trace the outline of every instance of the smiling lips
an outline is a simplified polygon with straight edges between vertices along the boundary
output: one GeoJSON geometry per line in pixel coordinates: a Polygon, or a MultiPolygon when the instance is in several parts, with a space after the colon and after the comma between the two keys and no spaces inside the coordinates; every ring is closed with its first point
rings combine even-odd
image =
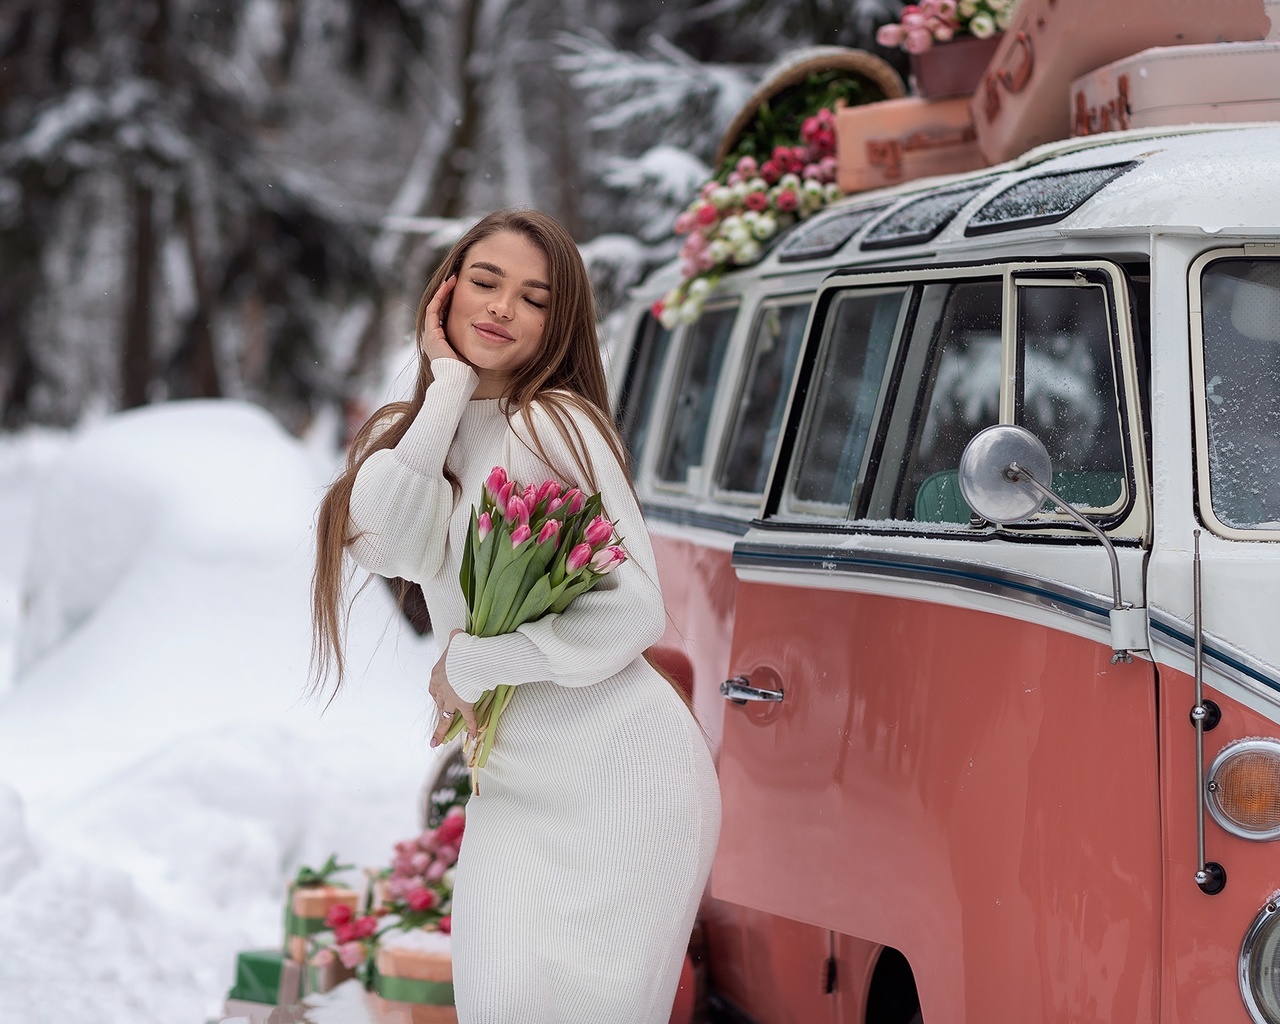
{"type": "Polygon", "coordinates": [[[484,321],[473,324],[476,332],[487,340],[501,342],[510,342],[516,340],[509,332],[495,323],[484,321]]]}

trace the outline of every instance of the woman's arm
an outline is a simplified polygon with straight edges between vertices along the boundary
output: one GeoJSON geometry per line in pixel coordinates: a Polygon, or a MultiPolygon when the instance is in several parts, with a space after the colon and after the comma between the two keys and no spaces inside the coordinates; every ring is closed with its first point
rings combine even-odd
{"type": "Polygon", "coordinates": [[[431,363],[434,380],[427,389],[424,404],[396,448],[373,452],[361,467],[355,481],[350,502],[350,527],[355,539],[349,549],[354,560],[366,570],[388,577],[400,577],[419,583],[437,574],[443,561],[454,497],[451,485],[444,476],[445,460],[459,423],[478,381],[473,369],[455,358],[438,358],[431,363]]]}
{"type": "MultiPolygon", "coordinates": [[[[582,436],[602,498],[604,514],[614,521],[629,558],[590,591],[576,598],[565,611],[520,626],[515,632],[487,639],[459,633],[448,646],[447,676],[460,699],[471,702],[496,685],[551,680],[565,686],[586,686],[613,676],[659,640],[665,628],[665,611],[657,580],[656,565],[645,524],[625,475],[598,429],[586,414],[572,407],[569,418],[582,436]]],[[[513,417],[509,457],[509,474],[523,485],[552,477],[591,494],[592,490],[550,414],[537,404],[531,409],[534,428],[551,464],[543,463],[520,415],[513,417]]]]}

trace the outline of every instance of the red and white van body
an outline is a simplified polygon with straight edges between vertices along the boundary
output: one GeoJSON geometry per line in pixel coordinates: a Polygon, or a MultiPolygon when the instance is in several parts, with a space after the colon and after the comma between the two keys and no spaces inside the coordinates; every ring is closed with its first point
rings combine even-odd
{"type": "Polygon", "coordinates": [[[1163,1022],[1269,1022],[1240,979],[1243,946],[1280,886],[1280,846],[1230,831],[1199,807],[1205,781],[1197,771],[1193,551],[1200,543],[1202,686],[1222,717],[1202,738],[1206,772],[1223,749],[1250,737],[1280,741],[1280,482],[1280,358],[1280,124],[1116,133],[1045,146],[1001,167],[854,196],[803,222],[757,265],[725,275],[698,322],[664,332],[646,310],[671,282],[663,272],[638,291],[611,361],[618,418],[636,454],[636,482],[651,525],[672,625],[658,654],[691,683],[696,709],[716,751],[724,803],[723,832],[704,911],[711,985],[723,1019],[773,1022],[1163,1022]],[[1067,516],[1047,508],[1027,524],[1000,527],[974,516],[955,487],[958,458],[970,436],[990,423],[1019,423],[1043,438],[1054,461],[1054,487],[1104,531],[1114,547],[1123,602],[1145,610],[1150,643],[1131,660],[1115,660],[1108,619],[1113,597],[1108,551],[1067,516]],[[1205,861],[1222,866],[1227,884],[1211,896],[1199,884],[1198,822],[1203,822],[1205,861]],[[783,698],[734,702],[720,695],[725,679],[783,698]]]}

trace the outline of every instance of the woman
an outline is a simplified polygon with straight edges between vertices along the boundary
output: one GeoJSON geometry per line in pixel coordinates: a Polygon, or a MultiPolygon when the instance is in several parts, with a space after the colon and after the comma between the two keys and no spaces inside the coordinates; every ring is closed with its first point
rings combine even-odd
{"type": "Polygon", "coordinates": [[[483,692],[503,683],[517,684],[469,811],[453,895],[454,990],[461,1024],[659,1023],[668,1021],[688,939],[719,835],[719,790],[706,742],[681,693],[643,657],[664,631],[665,617],[653,554],[627,472],[623,447],[610,420],[589,279],[573,240],[552,218],[532,211],[501,211],[484,218],[459,241],[425,289],[417,318],[420,364],[414,400],[379,409],[355,440],[345,473],[331,488],[321,507],[314,600],[317,641],[322,663],[342,671],[339,614],[344,549],[366,570],[421,583],[437,636],[447,638],[428,687],[440,715],[432,744],[438,744],[456,713],[474,730],[473,705],[483,692]],[[498,464],[522,484],[554,477],[589,494],[598,490],[630,557],[565,610],[491,639],[467,635],[459,569],[470,513],[487,473],[498,464]]]}

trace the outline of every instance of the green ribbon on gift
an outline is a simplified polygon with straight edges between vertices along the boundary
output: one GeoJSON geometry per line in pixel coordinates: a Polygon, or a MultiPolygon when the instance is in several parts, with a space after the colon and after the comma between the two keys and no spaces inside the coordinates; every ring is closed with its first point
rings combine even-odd
{"type": "Polygon", "coordinates": [[[374,991],[384,998],[398,1002],[439,1005],[454,1005],[454,988],[452,983],[394,977],[376,974],[374,984],[374,991]]]}
{"type": "Polygon", "coordinates": [[[236,981],[228,994],[228,998],[258,1003],[277,1004],[284,956],[279,950],[257,950],[237,953],[236,981]]]}

